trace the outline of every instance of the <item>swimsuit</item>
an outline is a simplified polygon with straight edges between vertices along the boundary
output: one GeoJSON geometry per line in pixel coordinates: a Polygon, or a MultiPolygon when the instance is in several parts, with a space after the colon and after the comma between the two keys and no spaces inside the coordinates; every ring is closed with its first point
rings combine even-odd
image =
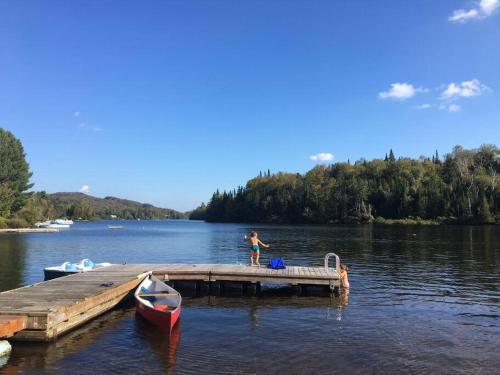
{"type": "Polygon", "coordinates": [[[260,250],[258,245],[252,245],[252,251],[257,252],[260,250]]]}

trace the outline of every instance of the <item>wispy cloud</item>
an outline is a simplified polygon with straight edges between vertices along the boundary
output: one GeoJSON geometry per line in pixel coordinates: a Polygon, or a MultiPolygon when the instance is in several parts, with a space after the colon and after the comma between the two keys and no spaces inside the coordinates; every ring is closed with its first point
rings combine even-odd
{"type": "Polygon", "coordinates": [[[447,85],[446,89],[442,93],[439,99],[446,100],[454,100],[460,98],[466,98],[470,97],[479,96],[486,92],[490,90],[487,86],[483,84],[477,79],[473,79],[468,81],[464,81],[460,83],[455,83],[453,82],[447,85]]]}
{"type": "Polygon", "coordinates": [[[309,158],[310,160],[315,161],[324,162],[331,161],[334,159],[334,155],[331,153],[326,152],[322,152],[314,155],[311,155],[309,158]]]}
{"type": "Polygon", "coordinates": [[[500,0],[481,0],[476,3],[475,7],[468,9],[458,9],[453,12],[453,14],[447,19],[451,22],[458,23],[465,23],[471,20],[478,20],[486,18],[490,16],[495,13],[500,6],[500,0]]]}
{"type": "Polygon", "coordinates": [[[426,103],[418,105],[414,108],[421,109],[429,109],[433,107],[433,105],[428,103],[426,103]]]}
{"type": "Polygon", "coordinates": [[[95,132],[100,132],[104,129],[100,128],[102,127],[96,126],[82,122],[83,123],[78,124],[78,128],[84,130],[95,132]]]}
{"type": "Polygon", "coordinates": [[[441,110],[451,112],[457,112],[461,111],[461,106],[457,104],[453,103],[451,104],[441,103],[438,108],[441,110]]]}
{"type": "Polygon", "coordinates": [[[74,112],[73,116],[75,117],[79,117],[81,113],[79,111],[75,111],[77,112],[74,112]]]}
{"type": "Polygon", "coordinates": [[[89,185],[84,185],[80,188],[79,192],[86,194],[89,194],[91,190],[89,185]]]}

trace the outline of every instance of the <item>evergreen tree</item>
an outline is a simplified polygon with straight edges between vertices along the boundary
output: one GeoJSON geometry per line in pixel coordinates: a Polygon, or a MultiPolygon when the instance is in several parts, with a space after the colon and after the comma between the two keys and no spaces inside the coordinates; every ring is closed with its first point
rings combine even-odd
{"type": "Polygon", "coordinates": [[[390,149],[390,151],[388,161],[392,163],[396,162],[394,161],[396,160],[392,149],[390,149]]]}
{"type": "Polygon", "coordinates": [[[437,150],[436,148],[435,155],[433,158],[434,163],[438,164],[440,162],[439,155],[437,150]]]}
{"type": "Polygon", "coordinates": [[[29,181],[32,175],[29,170],[29,165],[26,160],[24,150],[20,141],[10,132],[0,128],[0,217],[8,217],[20,210],[22,208],[30,194],[25,192],[33,186],[29,181]]]}

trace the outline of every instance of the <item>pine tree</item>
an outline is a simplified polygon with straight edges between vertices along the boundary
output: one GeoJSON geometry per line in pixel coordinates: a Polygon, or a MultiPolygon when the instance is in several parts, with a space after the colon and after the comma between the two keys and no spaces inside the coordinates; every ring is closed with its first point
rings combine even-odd
{"type": "Polygon", "coordinates": [[[395,161],[396,160],[392,149],[390,149],[389,157],[388,161],[389,159],[389,162],[394,163],[395,161]]]}
{"type": "Polygon", "coordinates": [[[29,165],[26,160],[24,150],[20,141],[10,132],[0,128],[0,216],[8,217],[22,208],[30,194],[25,192],[34,185],[29,183],[32,174],[29,170],[29,165]]]}

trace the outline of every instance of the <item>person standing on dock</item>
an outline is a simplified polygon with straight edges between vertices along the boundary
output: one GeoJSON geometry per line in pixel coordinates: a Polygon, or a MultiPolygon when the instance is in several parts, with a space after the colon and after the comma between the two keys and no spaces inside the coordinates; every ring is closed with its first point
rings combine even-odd
{"type": "Polygon", "coordinates": [[[249,254],[250,262],[250,266],[254,266],[254,262],[253,258],[255,254],[256,258],[256,263],[255,261],[256,266],[260,266],[259,257],[260,259],[260,249],[259,245],[264,246],[262,247],[267,248],[271,247],[267,244],[265,244],[258,239],[258,235],[257,232],[253,231],[250,237],[244,236],[244,241],[246,242],[250,242],[252,246],[252,247],[249,254]]]}

